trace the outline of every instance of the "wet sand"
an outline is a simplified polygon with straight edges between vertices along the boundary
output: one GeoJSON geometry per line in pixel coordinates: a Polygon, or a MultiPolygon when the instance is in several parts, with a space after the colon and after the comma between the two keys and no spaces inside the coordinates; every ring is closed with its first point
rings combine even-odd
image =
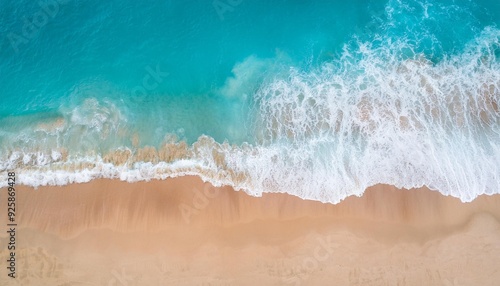
{"type": "MultiPolygon", "coordinates": [[[[196,177],[182,177],[173,179],[132,184],[115,180],[98,180],[85,184],[39,188],[17,186],[16,279],[7,277],[7,230],[0,232],[0,258],[2,262],[0,273],[0,285],[497,285],[500,279],[500,195],[482,196],[470,203],[463,203],[458,200],[427,189],[399,190],[391,186],[379,185],[368,189],[362,197],[350,197],[336,205],[304,200],[285,194],[267,194],[262,197],[252,197],[227,187],[215,188],[196,177]]],[[[6,204],[7,195],[4,189],[0,194],[0,204],[6,204]]],[[[5,229],[6,213],[2,206],[0,221],[5,229]]]]}

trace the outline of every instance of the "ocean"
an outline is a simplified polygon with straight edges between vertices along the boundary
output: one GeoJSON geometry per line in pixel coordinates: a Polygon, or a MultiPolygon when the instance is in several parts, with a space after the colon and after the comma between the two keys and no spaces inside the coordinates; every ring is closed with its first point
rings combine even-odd
{"type": "Polygon", "coordinates": [[[216,186],[228,185],[254,196],[267,192],[287,193],[306,199],[336,203],[351,195],[361,196],[367,187],[377,184],[390,184],[400,188],[426,187],[469,202],[481,194],[500,194],[500,2],[495,0],[365,0],[345,1],[261,0],[131,1],[63,0],[19,1],[5,0],[0,6],[0,174],[16,171],[19,183],[35,187],[87,182],[102,177],[132,182],[196,174],[216,186]]]}

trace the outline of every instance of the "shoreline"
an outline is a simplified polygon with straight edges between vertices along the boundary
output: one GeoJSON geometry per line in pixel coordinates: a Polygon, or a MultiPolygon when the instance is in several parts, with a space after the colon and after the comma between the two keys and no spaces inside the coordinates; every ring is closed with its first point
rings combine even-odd
{"type": "MultiPolygon", "coordinates": [[[[13,285],[51,285],[65,283],[81,285],[222,285],[262,283],[268,285],[323,285],[336,280],[341,285],[379,285],[401,283],[405,285],[457,283],[491,285],[500,279],[500,273],[495,268],[500,262],[500,195],[483,195],[469,203],[423,188],[412,190],[399,190],[392,186],[378,185],[367,189],[362,197],[352,196],[335,205],[302,199],[286,194],[265,194],[261,197],[253,197],[229,187],[215,188],[194,175],[164,180],[134,183],[103,179],[81,184],[33,189],[25,186],[17,186],[17,202],[19,276],[13,285]]],[[[0,282],[8,282],[6,268],[1,267],[0,282]]],[[[0,260],[6,261],[7,248],[0,249],[0,260]]],[[[6,245],[7,233],[1,232],[0,245],[6,245]]],[[[0,192],[0,202],[6,202],[6,192],[0,192]]],[[[6,211],[0,213],[0,221],[6,221],[6,211]]]]}

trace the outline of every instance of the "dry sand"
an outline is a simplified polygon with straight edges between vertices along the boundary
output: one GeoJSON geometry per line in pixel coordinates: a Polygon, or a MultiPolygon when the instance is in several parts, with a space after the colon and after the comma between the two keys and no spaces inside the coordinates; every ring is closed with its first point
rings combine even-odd
{"type": "MultiPolygon", "coordinates": [[[[462,203],[458,200],[426,189],[398,190],[390,186],[378,185],[367,190],[363,197],[351,197],[337,205],[302,200],[285,194],[268,194],[258,199],[228,188],[214,188],[194,176],[132,184],[118,181],[100,180],[85,184],[35,189],[17,186],[17,279],[7,277],[7,231],[0,232],[0,285],[301,285],[500,285],[500,196],[482,196],[471,203],[462,203]]],[[[6,221],[6,191],[2,190],[0,196],[2,229],[6,221]]]]}

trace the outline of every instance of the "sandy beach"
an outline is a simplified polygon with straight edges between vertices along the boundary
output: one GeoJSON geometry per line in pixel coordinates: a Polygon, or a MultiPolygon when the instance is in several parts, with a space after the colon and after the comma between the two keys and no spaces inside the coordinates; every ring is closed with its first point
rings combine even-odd
{"type": "Polygon", "coordinates": [[[200,1],[164,0],[141,1],[0,0],[0,286],[267,286],[280,285],[309,286],[500,286],[500,0],[405,0],[312,1],[226,0],[200,1]]]}
{"type": "MultiPolygon", "coordinates": [[[[132,184],[113,180],[100,180],[61,187],[43,187],[36,189],[18,186],[17,197],[17,279],[8,278],[5,262],[9,254],[4,246],[0,254],[4,265],[1,269],[0,285],[497,285],[500,280],[500,196],[482,196],[468,204],[426,189],[400,190],[383,184],[368,189],[362,197],[351,197],[336,205],[307,201],[285,194],[267,194],[262,197],[252,197],[227,187],[215,188],[196,177],[180,178],[132,184]]],[[[5,246],[8,238],[6,231],[2,231],[0,241],[5,246]]],[[[5,202],[7,192],[1,192],[0,201],[5,202]]],[[[6,212],[1,212],[0,221],[6,221],[6,212]]]]}

